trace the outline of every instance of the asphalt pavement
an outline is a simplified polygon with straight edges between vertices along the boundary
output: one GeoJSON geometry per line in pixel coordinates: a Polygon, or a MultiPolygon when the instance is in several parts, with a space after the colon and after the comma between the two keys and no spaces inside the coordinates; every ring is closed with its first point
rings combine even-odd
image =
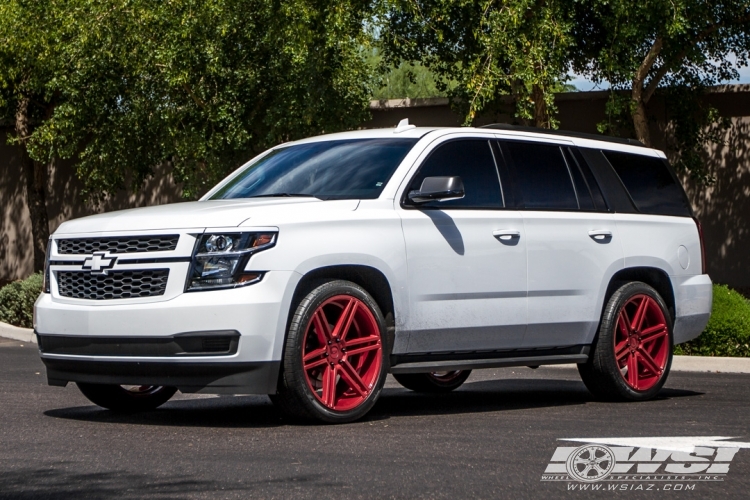
{"type": "Polygon", "coordinates": [[[0,339],[0,499],[164,498],[440,498],[639,497],[747,498],[750,490],[750,449],[739,449],[721,480],[672,479],[602,482],[600,491],[580,490],[582,483],[541,480],[558,446],[580,446],[563,438],[614,438],[688,436],[724,436],[750,442],[750,374],[672,373],[658,399],[644,403],[599,403],[591,398],[574,370],[561,368],[479,370],[473,374],[462,388],[448,395],[426,396],[407,391],[390,378],[379,402],[364,421],[346,425],[301,425],[283,420],[265,396],[207,396],[179,394],[156,412],[122,416],[91,405],[71,383],[65,388],[49,387],[35,346],[0,339]]]}

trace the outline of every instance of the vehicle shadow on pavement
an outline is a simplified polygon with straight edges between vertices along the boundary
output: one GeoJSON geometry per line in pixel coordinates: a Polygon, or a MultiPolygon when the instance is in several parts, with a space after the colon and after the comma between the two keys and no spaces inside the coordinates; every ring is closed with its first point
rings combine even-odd
{"type": "MultiPolygon", "coordinates": [[[[580,381],[538,379],[505,379],[473,382],[465,383],[460,389],[448,394],[421,394],[401,389],[385,389],[381,398],[370,414],[374,419],[408,415],[477,413],[579,405],[598,402],[580,381]]],[[[677,389],[663,389],[653,401],[684,397],[699,396],[703,393],[677,389]]]]}
{"type": "MultiPolygon", "coordinates": [[[[579,405],[597,402],[580,381],[538,379],[503,379],[468,382],[457,391],[446,394],[420,394],[401,388],[385,388],[379,401],[364,420],[383,420],[391,417],[492,412],[579,405]]],[[[43,412],[49,417],[91,422],[138,425],[228,428],[265,428],[300,424],[282,417],[266,396],[225,396],[199,399],[180,399],[171,401],[154,411],[129,414],[115,413],[93,405],[54,409],[43,412]]],[[[699,396],[703,393],[678,389],[663,389],[655,400],[699,396]]]]}
{"type": "Polygon", "coordinates": [[[140,425],[233,428],[258,428],[275,427],[287,424],[266,396],[238,396],[211,397],[200,399],[181,399],[170,401],[156,410],[129,414],[112,412],[94,405],[63,408],[44,411],[44,415],[55,418],[104,423],[140,425]]]}

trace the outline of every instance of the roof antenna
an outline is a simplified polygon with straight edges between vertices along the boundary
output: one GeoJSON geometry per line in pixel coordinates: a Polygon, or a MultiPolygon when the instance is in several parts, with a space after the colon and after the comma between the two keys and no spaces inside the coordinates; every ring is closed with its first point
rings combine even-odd
{"type": "Polygon", "coordinates": [[[410,119],[406,118],[400,121],[394,131],[395,134],[401,133],[407,130],[413,129],[416,128],[416,125],[411,125],[409,124],[409,120],[410,119]]]}

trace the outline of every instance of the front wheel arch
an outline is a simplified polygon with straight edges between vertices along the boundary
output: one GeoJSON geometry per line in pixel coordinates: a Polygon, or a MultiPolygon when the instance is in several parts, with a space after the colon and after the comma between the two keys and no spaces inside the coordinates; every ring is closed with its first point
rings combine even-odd
{"type": "Polygon", "coordinates": [[[318,286],[327,281],[340,280],[352,282],[360,286],[371,295],[379,307],[386,321],[388,350],[386,355],[390,356],[395,340],[395,327],[396,315],[391,284],[383,272],[371,266],[357,264],[355,265],[336,265],[317,268],[305,273],[296,285],[289,309],[284,332],[284,345],[294,313],[305,296],[318,286]]]}

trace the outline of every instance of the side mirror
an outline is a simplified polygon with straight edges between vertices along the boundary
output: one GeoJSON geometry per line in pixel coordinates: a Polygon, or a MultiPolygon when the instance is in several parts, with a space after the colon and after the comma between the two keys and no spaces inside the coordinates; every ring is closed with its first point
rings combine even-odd
{"type": "Polygon", "coordinates": [[[464,186],[460,176],[448,176],[444,177],[425,177],[419,190],[409,192],[407,196],[412,203],[419,204],[435,200],[440,201],[444,201],[460,199],[465,196],[464,186]]]}

